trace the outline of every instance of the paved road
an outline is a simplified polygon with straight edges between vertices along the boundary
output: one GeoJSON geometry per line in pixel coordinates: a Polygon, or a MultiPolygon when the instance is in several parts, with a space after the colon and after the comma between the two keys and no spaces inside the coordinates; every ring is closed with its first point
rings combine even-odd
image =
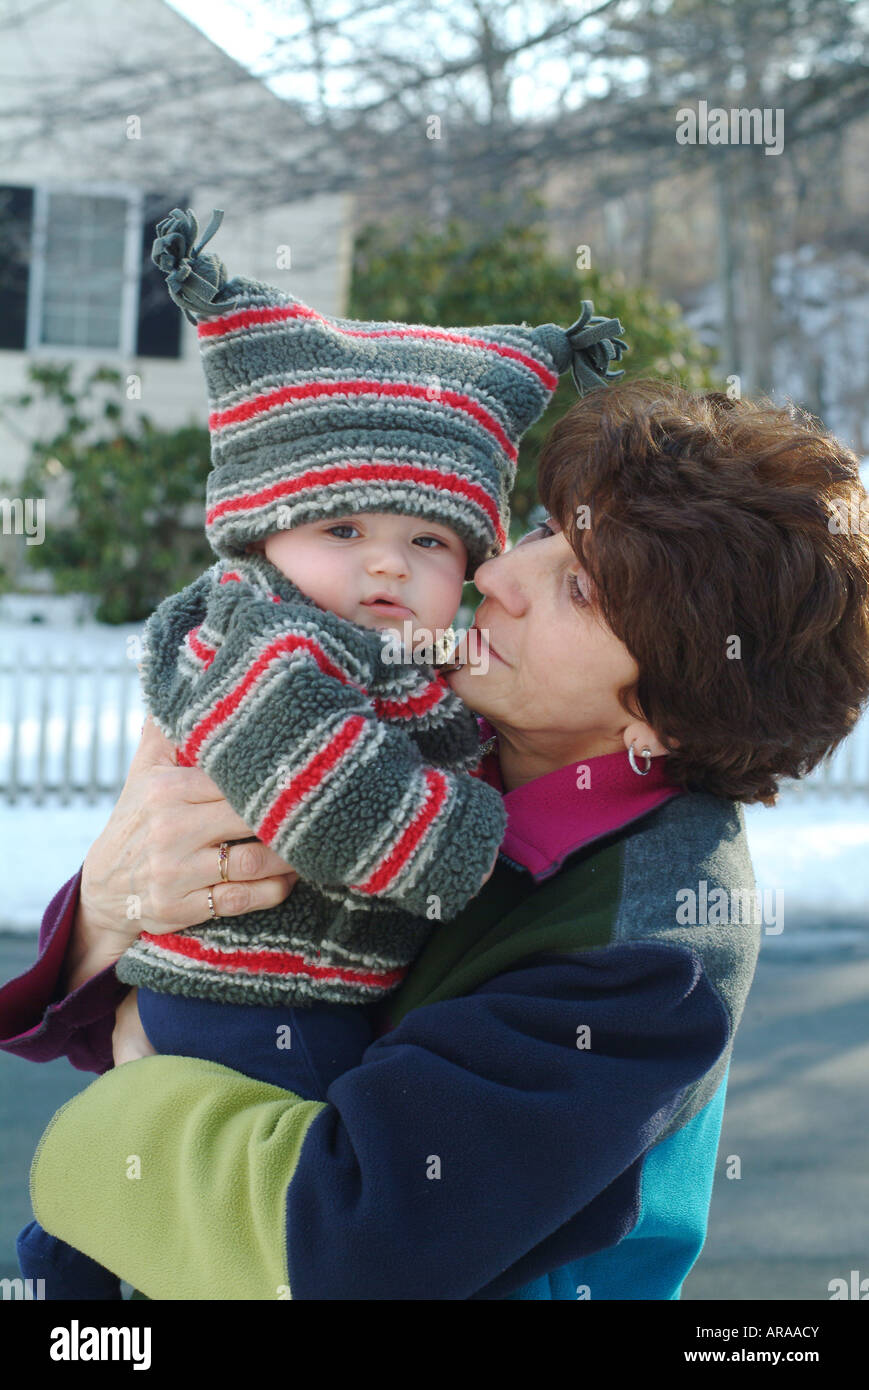
{"type": "Polygon", "coordinates": [[[869,952],[843,949],[837,958],[808,952],[795,959],[792,942],[766,941],[735,1046],[706,1246],[683,1290],[683,1299],[768,1299],[829,1300],[828,1282],[857,1269],[869,1277],[869,1106],[866,1101],[869,1064],[869,952]],[[741,1158],[741,1178],[725,1177],[729,1155],[741,1158]]]}
{"type": "MultiPolygon", "coordinates": [[[[855,1269],[869,1277],[869,1121],[867,1117],[869,952],[851,946],[819,955],[808,945],[803,955],[795,955],[792,941],[768,938],[735,1047],[706,1247],[682,1291],[685,1300],[829,1299],[828,1282],[855,1269]],[[741,1178],[725,1177],[729,1156],[740,1158],[741,1178]]],[[[62,1060],[37,1066],[0,1052],[0,1276],[16,1273],[13,1239],[30,1215],[27,1180],[34,1147],[54,1110],[93,1079],[62,1060]]],[[[0,937],[0,980],[5,981],[26,969],[34,957],[34,938],[0,937]]]]}

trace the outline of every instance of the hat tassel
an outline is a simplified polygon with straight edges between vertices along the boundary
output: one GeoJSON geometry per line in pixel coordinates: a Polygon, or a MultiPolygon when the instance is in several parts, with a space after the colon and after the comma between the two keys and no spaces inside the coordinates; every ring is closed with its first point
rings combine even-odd
{"type": "Polygon", "coordinates": [[[176,208],[156,226],[157,235],[152,247],[151,259],[166,276],[168,290],[171,298],[184,312],[189,322],[197,323],[194,312],[203,318],[223,313],[232,308],[236,301],[214,302],[228,280],[224,263],[215,254],[202,255],[203,248],[219,228],[224,217],[223,210],[213,210],[208,226],[197,244],[198,222],[192,210],[185,212],[176,208]]]}
{"type": "Polygon", "coordinates": [[[618,319],[594,315],[592,301],[582,300],[582,315],[565,332],[571,349],[571,373],[579,394],[620,378],[625,375],[624,371],[610,372],[608,368],[610,362],[620,360],[629,345],[619,335],[624,331],[618,319]]]}

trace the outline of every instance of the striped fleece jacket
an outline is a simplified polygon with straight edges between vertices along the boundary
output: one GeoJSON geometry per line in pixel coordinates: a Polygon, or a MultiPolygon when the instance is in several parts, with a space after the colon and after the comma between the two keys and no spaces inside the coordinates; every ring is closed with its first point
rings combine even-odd
{"type": "Polygon", "coordinates": [[[251,1005],[373,1002],[397,987],[437,920],[449,921],[471,900],[492,864],[507,824],[501,796],[469,771],[479,767],[478,729],[474,717],[430,666],[389,661],[383,635],[321,609],[261,554],[219,562],[159,606],[146,625],[142,683],[146,704],[159,728],[178,748],[178,764],[203,768],[258,837],[295,868],[301,879],[286,901],[268,910],[206,922],[192,931],[154,936],[144,931],[117,964],[118,980],[166,994],[251,1005]]]}

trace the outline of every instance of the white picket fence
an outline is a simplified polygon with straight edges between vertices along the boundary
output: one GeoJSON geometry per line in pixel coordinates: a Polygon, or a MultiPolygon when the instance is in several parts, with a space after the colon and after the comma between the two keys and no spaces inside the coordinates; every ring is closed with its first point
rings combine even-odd
{"type": "Polygon", "coordinates": [[[141,732],[144,716],[136,662],[122,655],[108,661],[102,652],[86,654],[44,652],[35,658],[25,652],[0,654],[0,798],[11,804],[23,799],[39,804],[56,795],[62,805],[81,797],[90,802],[107,793],[117,794],[124,781],[141,732]]]}
{"type": "MultiPolygon", "coordinates": [[[[124,782],[144,721],[136,660],[126,655],[120,640],[107,651],[58,651],[49,647],[40,652],[4,649],[0,654],[0,800],[13,804],[22,801],[39,804],[56,796],[63,805],[81,797],[90,802],[105,794],[117,794],[124,782]]],[[[859,797],[869,796],[869,718],[868,714],[828,762],[802,781],[783,784],[783,796],[850,794],[859,797]]]]}

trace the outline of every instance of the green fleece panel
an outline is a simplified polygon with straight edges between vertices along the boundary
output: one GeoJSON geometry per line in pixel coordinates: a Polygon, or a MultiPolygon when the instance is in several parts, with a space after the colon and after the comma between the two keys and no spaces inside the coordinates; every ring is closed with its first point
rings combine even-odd
{"type": "Polygon", "coordinates": [[[500,859],[485,891],[452,921],[440,925],[431,935],[407,979],[383,1006],[390,1024],[394,1027],[411,1009],[470,993],[488,980],[520,965],[535,954],[588,949],[610,945],[618,903],[623,861],[623,845],[620,840],[603,848],[596,844],[551,879],[538,883],[500,859]],[[589,870],[589,856],[594,856],[594,867],[589,870]]]}
{"type": "Polygon", "coordinates": [[[106,1266],[150,1298],[178,1300],[290,1299],[287,1265],[285,1216],[286,1196],[308,1128],[325,1106],[206,1060],[155,1055],[110,1070],[59,1110],[41,1139],[32,1164],[30,1184],[34,1214],[43,1227],[106,1266]],[[141,1177],[130,1176],[139,1157],[141,1177]]]}

